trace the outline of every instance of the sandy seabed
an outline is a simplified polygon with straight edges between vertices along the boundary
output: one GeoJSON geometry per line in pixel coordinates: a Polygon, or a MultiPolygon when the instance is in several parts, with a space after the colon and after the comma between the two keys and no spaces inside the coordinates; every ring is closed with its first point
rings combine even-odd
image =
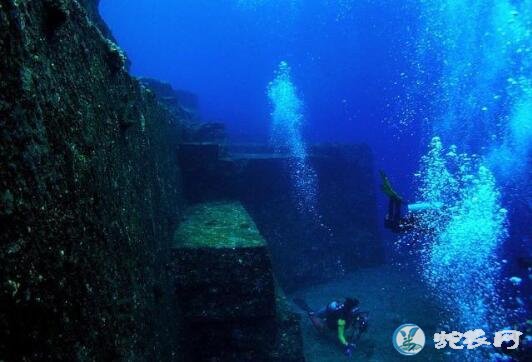
{"type": "Polygon", "coordinates": [[[357,349],[351,358],[344,357],[343,350],[336,341],[334,332],[324,335],[319,335],[306,316],[302,316],[302,325],[306,358],[308,362],[349,361],[448,361],[459,357],[455,351],[451,354],[449,349],[436,350],[432,341],[434,333],[441,328],[444,313],[426,288],[416,272],[400,269],[395,266],[386,265],[381,267],[363,269],[347,275],[342,280],[325,284],[313,286],[299,291],[290,298],[301,297],[315,310],[325,306],[330,300],[341,299],[347,296],[353,296],[359,299],[361,311],[369,311],[369,329],[357,344],[357,349]],[[422,328],[426,336],[426,346],[417,356],[403,356],[396,351],[392,343],[392,336],[397,327],[405,323],[414,323],[422,328]]]}

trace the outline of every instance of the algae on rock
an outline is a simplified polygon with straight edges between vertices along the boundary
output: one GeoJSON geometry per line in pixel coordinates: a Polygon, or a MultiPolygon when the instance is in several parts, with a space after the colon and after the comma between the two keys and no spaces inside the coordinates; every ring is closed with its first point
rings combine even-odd
{"type": "Polygon", "coordinates": [[[298,316],[289,311],[280,291],[276,289],[270,257],[266,244],[249,215],[240,203],[220,201],[193,206],[176,232],[173,260],[169,265],[170,275],[175,278],[180,308],[183,312],[184,329],[189,332],[185,352],[189,360],[258,361],[304,361],[298,316]]]}
{"type": "Polygon", "coordinates": [[[170,301],[173,290],[162,267],[184,204],[176,153],[181,124],[121,66],[123,59],[109,57],[111,36],[97,13],[97,1],[52,0],[13,1],[0,0],[0,226],[0,360],[176,360],[180,355],[175,326],[167,323],[167,316],[177,313],[170,301]],[[131,122],[131,127],[123,127],[124,121],[131,122]]]}
{"type": "Polygon", "coordinates": [[[187,214],[184,221],[178,229],[175,235],[176,246],[188,248],[199,248],[203,247],[214,248],[233,248],[256,247],[265,247],[265,242],[256,227],[254,222],[240,203],[232,202],[213,202],[194,206],[187,214]]]}

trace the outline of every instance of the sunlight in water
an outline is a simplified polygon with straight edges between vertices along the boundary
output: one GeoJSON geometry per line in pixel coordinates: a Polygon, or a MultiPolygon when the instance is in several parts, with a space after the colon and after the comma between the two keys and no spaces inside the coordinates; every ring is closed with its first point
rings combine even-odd
{"type": "Polygon", "coordinates": [[[445,150],[439,138],[435,136],[432,140],[428,154],[423,157],[420,178],[419,197],[428,202],[443,202],[444,208],[424,213],[421,219],[419,234],[426,240],[422,253],[423,275],[437,296],[456,318],[452,323],[463,328],[500,328],[505,325],[497,290],[500,267],[496,253],[507,235],[506,224],[506,210],[500,206],[500,194],[493,175],[480,158],[457,152],[457,148],[453,146],[445,150]]]}
{"type": "Polygon", "coordinates": [[[509,0],[478,0],[467,2],[456,0],[429,0],[422,3],[422,18],[425,24],[418,40],[419,59],[414,66],[418,73],[419,90],[430,95],[433,115],[429,124],[430,131],[441,136],[444,142],[458,144],[466,150],[488,155],[486,162],[500,180],[517,178],[524,175],[527,161],[532,149],[531,113],[532,97],[532,34],[530,27],[532,20],[532,0],[513,1],[509,0]],[[428,73],[436,75],[436,79],[426,78],[428,73]]]}
{"type": "Polygon", "coordinates": [[[303,104],[291,79],[289,66],[285,61],[281,62],[277,71],[275,79],[269,84],[267,93],[273,108],[271,115],[272,123],[272,142],[277,152],[283,152],[288,151],[291,157],[290,165],[291,171],[291,175],[294,181],[296,194],[299,203],[300,209],[316,214],[316,198],[317,180],[315,172],[309,164],[307,154],[306,146],[302,138],[301,129],[304,118],[302,112],[303,104]]]}

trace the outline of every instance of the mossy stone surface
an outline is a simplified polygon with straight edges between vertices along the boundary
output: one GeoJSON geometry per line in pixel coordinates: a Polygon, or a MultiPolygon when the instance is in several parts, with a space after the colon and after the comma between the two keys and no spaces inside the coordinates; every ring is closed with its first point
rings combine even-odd
{"type": "Polygon", "coordinates": [[[181,248],[244,248],[261,247],[265,246],[265,242],[252,219],[242,205],[238,202],[214,202],[197,205],[191,208],[187,213],[184,221],[175,233],[175,246],[181,248]]]}
{"type": "Polygon", "coordinates": [[[201,361],[239,361],[304,362],[299,316],[291,311],[280,289],[276,290],[269,251],[253,220],[239,202],[208,202],[190,208],[175,235],[176,244],[171,252],[173,262],[167,268],[175,280],[176,293],[179,297],[179,309],[183,311],[184,328],[187,332],[186,359],[201,361]]]}
{"type": "Polygon", "coordinates": [[[180,361],[179,324],[171,280],[167,278],[164,267],[170,255],[164,251],[172,246],[175,228],[185,207],[176,150],[182,133],[182,122],[164,107],[122,68],[118,69],[109,56],[110,33],[98,14],[98,0],[14,0],[0,2],[0,361],[91,361],[95,360],[140,361],[180,361]]]}

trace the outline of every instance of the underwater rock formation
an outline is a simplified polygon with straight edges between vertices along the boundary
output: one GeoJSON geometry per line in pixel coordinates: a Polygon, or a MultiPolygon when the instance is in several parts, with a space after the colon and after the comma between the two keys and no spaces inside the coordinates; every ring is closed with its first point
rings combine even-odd
{"type": "MultiPolygon", "coordinates": [[[[116,43],[116,40],[112,34],[112,33],[107,25],[103,20],[100,15],[99,10],[99,6],[100,0],[78,0],[78,3],[82,5],[85,9],[87,15],[92,23],[97,26],[100,30],[106,37],[116,43]]],[[[67,1],[63,0],[48,0],[49,3],[63,4],[62,6],[66,6],[67,1]]]]}
{"type": "Polygon", "coordinates": [[[180,308],[183,313],[183,335],[187,335],[186,350],[186,359],[202,361],[303,361],[302,344],[298,317],[287,309],[280,292],[276,291],[269,253],[266,244],[251,218],[239,202],[216,202],[196,205],[190,209],[175,235],[174,259],[171,264],[170,275],[175,276],[180,308]]]}
{"type": "Polygon", "coordinates": [[[147,78],[140,78],[139,81],[146,87],[154,92],[159,101],[170,109],[174,113],[178,115],[182,118],[188,119],[191,121],[199,122],[199,117],[198,100],[196,95],[192,93],[173,89],[170,84],[155,79],[147,78]]]}
{"type": "Polygon", "coordinates": [[[316,171],[318,182],[318,210],[322,216],[321,223],[301,212],[297,199],[287,193],[292,183],[289,172],[290,156],[276,153],[266,145],[245,145],[224,147],[218,144],[188,143],[181,145],[179,153],[187,199],[194,203],[229,198],[241,201],[253,218],[271,251],[277,277],[284,288],[291,289],[333,278],[362,266],[376,265],[384,261],[384,249],[379,235],[373,174],[373,160],[370,147],[358,145],[326,145],[310,147],[309,162],[316,171]]]}
{"type": "Polygon", "coordinates": [[[95,24],[96,1],[82,2],[93,6],[90,13],[75,0],[2,1],[0,6],[0,201],[0,360],[163,360],[178,359],[175,326],[165,321],[176,312],[169,295],[171,289],[163,268],[183,203],[176,153],[180,125],[176,119],[156,101],[155,97],[126,73],[124,55],[103,30],[102,23],[95,24]]]}
{"type": "Polygon", "coordinates": [[[141,78],[140,82],[149,89],[154,92],[159,101],[163,104],[178,118],[184,123],[182,138],[183,142],[202,142],[200,143],[211,142],[224,143],[227,137],[224,123],[214,122],[205,122],[200,119],[199,112],[199,103],[196,95],[186,91],[173,89],[171,85],[154,79],[146,78],[141,78]]]}
{"type": "MultiPolygon", "coordinates": [[[[186,356],[184,346],[194,346],[196,333],[184,329],[184,323],[213,321],[212,337],[223,339],[230,326],[232,349],[225,352],[257,355],[256,361],[303,361],[298,316],[289,311],[273,281],[270,257],[253,223],[241,208],[237,214],[247,219],[237,224],[240,234],[254,233],[260,245],[230,251],[226,264],[217,259],[220,249],[195,250],[201,258],[199,272],[180,282],[181,288],[176,290],[176,275],[168,272],[173,261],[171,251],[174,234],[186,205],[179,162],[192,161],[207,166],[210,160],[193,158],[193,148],[183,159],[184,146],[178,147],[184,137],[215,141],[225,139],[224,129],[218,124],[199,124],[194,110],[190,111],[181,103],[183,96],[195,105],[195,96],[169,89],[171,99],[163,97],[156,81],[140,83],[127,73],[127,59],[97,13],[97,0],[44,0],[26,1],[0,0],[0,360],[82,360],[146,360],[169,361],[199,360],[204,351],[195,350],[200,356],[186,356]],[[239,277],[231,279],[235,288],[250,292],[239,297],[243,304],[209,304],[203,321],[194,320],[194,307],[182,315],[183,301],[208,301],[213,289],[226,288],[226,275],[239,277]],[[256,338],[249,338],[249,328],[257,332],[256,338]],[[185,287],[195,283],[199,289],[190,290],[185,287]],[[248,300],[253,308],[243,310],[248,300]],[[251,319],[257,326],[246,325],[251,319]]],[[[232,213],[223,211],[216,222],[233,223],[232,213]]],[[[185,257],[179,265],[178,277],[187,266],[185,257]]],[[[205,235],[197,230],[196,239],[205,235]]]]}
{"type": "Polygon", "coordinates": [[[346,272],[365,266],[376,265],[383,262],[384,250],[379,234],[373,174],[373,160],[370,148],[362,145],[323,145],[310,148],[308,159],[318,178],[317,210],[321,216],[320,224],[298,211],[298,200],[285,194],[290,181],[286,176],[287,161],[281,158],[265,159],[258,158],[241,159],[238,167],[243,175],[234,190],[238,194],[254,219],[259,229],[269,243],[275,265],[279,271],[279,280],[285,288],[292,289],[341,276],[346,272]]]}

